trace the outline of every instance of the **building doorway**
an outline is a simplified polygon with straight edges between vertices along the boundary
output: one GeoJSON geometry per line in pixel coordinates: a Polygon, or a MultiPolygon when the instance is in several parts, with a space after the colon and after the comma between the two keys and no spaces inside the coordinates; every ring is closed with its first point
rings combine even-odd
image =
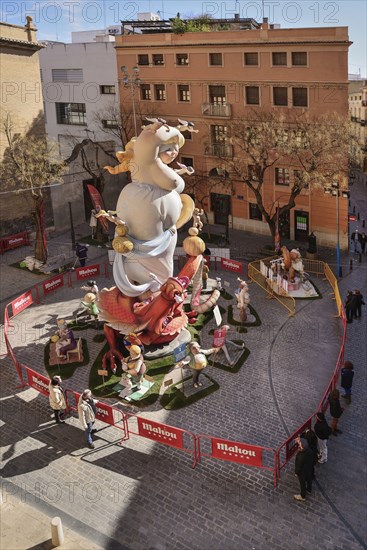
{"type": "Polygon", "coordinates": [[[290,214],[289,210],[287,211],[282,213],[279,217],[279,233],[281,238],[291,239],[290,238],[290,214]]]}
{"type": "Polygon", "coordinates": [[[231,209],[230,206],[230,196],[222,194],[214,193],[210,193],[211,203],[211,209],[214,214],[214,223],[220,225],[224,225],[228,227],[228,217],[230,214],[231,209]]]}
{"type": "Polygon", "coordinates": [[[307,241],[309,233],[309,213],[302,211],[295,211],[295,240],[300,241],[307,241]]]}

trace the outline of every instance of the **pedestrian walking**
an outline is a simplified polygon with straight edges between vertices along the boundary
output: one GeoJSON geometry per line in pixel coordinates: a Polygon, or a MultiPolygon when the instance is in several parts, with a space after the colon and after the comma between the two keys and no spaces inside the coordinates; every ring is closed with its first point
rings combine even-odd
{"type": "Polygon", "coordinates": [[[358,229],[356,229],[351,235],[351,244],[353,245],[355,254],[356,253],[359,253],[361,250],[361,236],[359,233],[358,229]]]}
{"type": "Polygon", "coordinates": [[[96,405],[97,401],[93,399],[91,390],[89,389],[84,390],[79,399],[78,406],[78,413],[79,419],[85,431],[86,438],[88,447],[94,450],[95,446],[93,442],[92,435],[98,431],[92,427],[95,421],[96,409],[96,405]]]}
{"type": "Polygon", "coordinates": [[[81,267],[84,267],[87,259],[88,250],[87,246],[84,245],[79,243],[76,243],[75,250],[77,256],[81,267]]]}
{"type": "Polygon", "coordinates": [[[343,413],[343,409],[341,406],[339,398],[340,398],[340,394],[338,389],[334,389],[330,394],[328,399],[329,403],[330,414],[332,418],[331,426],[332,434],[336,436],[339,434],[342,434],[342,431],[338,429],[338,425],[339,419],[343,413]]]}
{"type": "Polygon", "coordinates": [[[356,314],[357,299],[356,298],[352,291],[348,290],[347,295],[345,303],[345,308],[347,320],[348,323],[352,323],[354,318],[356,314]]]}
{"type": "Polygon", "coordinates": [[[66,408],[66,403],[64,391],[61,385],[62,380],[60,376],[53,376],[49,384],[49,402],[54,414],[55,421],[57,424],[66,422],[63,419],[63,414],[66,408]]]}
{"type": "Polygon", "coordinates": [[[352,362],[346,361],[341,371],[341,386],[344,390],[344,395],[342,396],[346,401],[346,403],[351,404],[351,392],[354,374],[354,367],[352,362]]]}
{"type": "Polygon", "coordinates": [[[295,473],[298,478],[300,486],[300,494],[295,494],[294,499],[298,501],[305,501],[306,497],[306,492],[311,493],[312,489],[312,478],[314,455],[306,439],[302,437],[298,438],[297,437],[298,449],[295,460],[295,473]]]}
{"type": "Polygon", "coordinates": [[[362,305],[365,305],[365,303],[363,299],[363,296],[358,288],[354,291],[355,309],[355,317],[356,319],[360,319],[361,317],[362,305]]]}
{"type": "Polygon", "coordinates": [[[317,462],[318,458],[318,441],[317,437],[315,433],[312,429],[307,429],[301,434],[301,438],[303,438],[307,440],[309,447],[313,453],[313,462],[312,475],[312,479],[315,479],[315,466],[317,462]]]}
{"type": "Polygon", "coordinates": [[[314,430],[318,440],[318,446],[319,454],[318,463],[323,464],[327,462],[328,454],[327,443],[328,439],[332,432],[331,428],[327,423],[324,413],[318,412],[316,415],[316,422],[314,426],[314,430]]]}

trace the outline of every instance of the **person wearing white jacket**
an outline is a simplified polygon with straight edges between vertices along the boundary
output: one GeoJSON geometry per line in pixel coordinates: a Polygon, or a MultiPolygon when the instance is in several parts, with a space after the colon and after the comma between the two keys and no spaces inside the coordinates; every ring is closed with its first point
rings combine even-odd
{"type": "Polygon", "coordinates": [[[54,376],[51,380],[48,388],[49,390],[49,402],[52,409],[54,413],[54,416],[56,423],[65,423],[62,417],[63,416],[63,412],[66,408],[66,404],[65,395],[63,389],[61,385],[62,380],[60,376],[54,376]]]}
{"type": "Polygon", "coordinates": [[[92,435],[94,433],[98,431],[92,427],[95,421],[96,409],[96,405],[97,401],[92,398],[92,393],[90,389],[85,389],[81,395],[78,402],[78,413],[79,419],[85,431],[88,447],[92,449],[95,447],[93,442],[92,435]]]}

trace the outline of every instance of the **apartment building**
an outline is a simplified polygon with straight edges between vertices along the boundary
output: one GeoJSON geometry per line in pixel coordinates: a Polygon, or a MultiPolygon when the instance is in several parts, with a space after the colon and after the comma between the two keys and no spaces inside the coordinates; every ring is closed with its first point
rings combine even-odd
{"type": "MultiPolygon", "coordinates": [[[[68,201],[72,202],[75,223],[89,219],[92,205],[86,184],[92,183],[91,175],[85,169],[85,161],[96,174],[104,166],[113,163],[112,155],[122,146],[113,130],[116,126],[116,118],[119,105],[116,59],[114,48],[114,36],[107,30],[84,31],[72,33],[72,43],[46,42],[40,56],[46,130],[47,135],[58,144],[61,158],[68,158],[76,145],[88,138],[94,142],[100,143],[102,147],[97,149],[92,145],[84,149],[87,157],[83,162],[81,154],[70,165],[63,179],[65,185],[52,188],[52,200],[55,217],[55,225],[58,230],[69,226],[68,201]]],[[[104,196],[106,207],[113,209],[122,185],[120,177],[113,177],[104,172],[103,176],[106,181],[104,196]]]]}
{"type": "MultiPolygon", "coordinates": [[[[173,123],[178,118],[191,121],[200,132],[189,135],[179,160],[212,177],[225,174],[219,157],[234,155],[228,136],[232,119],[244,118],[254,111],[272,110],[285,113],[294,110],[316,116],[336,112],[344,116],[348,116],[348,48],[350,44],[346,27],[280,29],[268,24],[265,19],[262,25],[237,18],[231,22],[219,20],[217,29],[206,32],[173,33],[168,22],[140,25],[136,22],[135,34],[116,36],[117,66],[139,67],[140,87],[135,96],[141,112],[149,110],[173,123]]],[[[335,197],[318,190],[303,190],[296,200],[296,206],[281,223],[283,235],[300,240],[306,238],[310,231],[316,232],[319,243],[333,245],[337,240],[337,227],[335,197]]],[[[211,222],[226,224],[229,216],[229,225],[234,228],[266,234],[270,231],[258,211],[253,193],[240,181],[234,183],[234,193],[230,194],[221,185],[219,176],[217,186],[211,189],[210,197],[205,206],[211,222]]],[[[266,180],[263,191],[263,199],[268,207],[286,201],[294,174],[293,168],[284,164],[276,164],[266,180]]],[[[348,247],[347,199],[339,197],[340,242],[342,247],[348,247]]],[[[120,80],[120,99],[126,102],[126,92],[120,80]]]]}
{"type": "Polygon", "coordinates": [[[352,123],[352,126],[354,134],[357,138],[360,144],[361,151],[360,160],[360,172],[359,177],[367,181],[367,80],[354,80],[349,82],[349,112],[352,123]]]}
{"type": "MultiPolygon", "coordinates": [[[[13,135],[19,134],[24,135],[30,133],[44,133],[44,116],[40,75],[39,52],[43,47],[37,40],[36,30],[31,17],[27,17],[27,23],[23,26],[0,22],[0,50],[1,86],[0,139],[0,162],[3,161],[4,153],[8,146],[4,126],[7,122],[11,124],[13,135]]],[[[31,226],[32,222],[30,217],[29,198],[28,192],[15,194],[13,189],[8,190],[7,181],[1,181],[1,188],[0,214],[1,232],[4,235],[23,230],[31,226]]],[[[50,208],[46,208],[46,223],[52,223],[52,213],[50,208]]]]}

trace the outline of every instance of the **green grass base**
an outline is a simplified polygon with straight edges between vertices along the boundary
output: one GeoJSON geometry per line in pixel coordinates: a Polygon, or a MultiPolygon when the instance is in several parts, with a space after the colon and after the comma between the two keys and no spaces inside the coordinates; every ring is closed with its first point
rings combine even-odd
{"type": "Polygon", "coordinates": [[[60,364],[50,366],[49,362],[50,350],[50,342],[47,343],[44,349],[44,364],[47,372],[50,378],[56,375],[61,375],[63,379],[67,379],[72,377],[77,368],[82,367],[88,365],[90,359],[87,344],[85,340],[86,339],[82,339],[83,361],[81,362],[64,363],[60,360],[60,364]]]}

